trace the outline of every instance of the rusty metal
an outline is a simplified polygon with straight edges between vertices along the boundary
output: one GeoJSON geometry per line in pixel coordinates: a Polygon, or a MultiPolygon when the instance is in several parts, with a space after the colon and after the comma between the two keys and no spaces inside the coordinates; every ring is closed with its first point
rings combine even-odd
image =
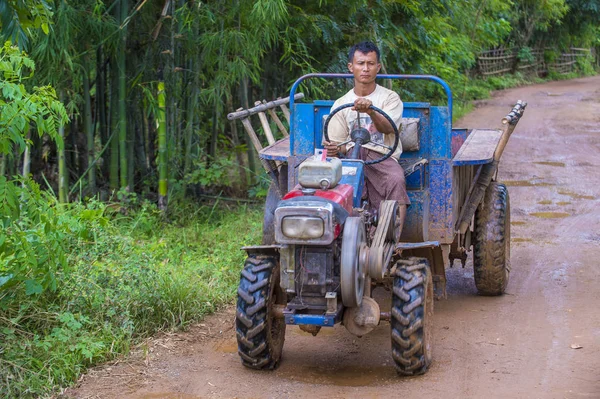
{"type": "Polygon", "coordinates": [[[286,307],[286,305],[274,304],[271,309],[273,317],[277,319],[284,319],[284,310],[286,307]]]}
{"type": "Polygon", "coordinates": [[[300,330],[311,334],[314,336],[316,336],[320,331],[322,327],[321,326],[313,325],[308,325],[302,324],[300,325],[299,326],[300,330]]]}
{"type": "Polygon", "coordinates": [[[376,328],[380,321],[380,306],[375,299],[368,297],[364,297],[359,307],[355,307],[347,308],[344,312],[343,319],[343,323],[347,330],[352,334],[361,337],[371,332],[375,328],[376,328]]]}
{"type": "Polygon", "coordinates": [[[390,321],[391,319],[391,312],[380,312],[380,321],[390,321]]]}
{"type": "Polygon", "coordinates": [[[502,123],[505,124],[509,124],[516,125],[523,114],[524,111],[527,105],[527,103],[519,99],[511,111],[507,116],[502,119],[502,123]]]}
{"type": "Polygon", "coordinates": [[[371,278],[375,280],[381,280],[387,271],[389,263],[391,259],[394,248],[399,238],[396,231],[396,227],[398,208],[398,202],[387,200],[381,203],[379,214],[379,222],[371,245],[369,250],[368,273],[371,278]],[[390,241],[390,236],[394,237],[390,241]]]}

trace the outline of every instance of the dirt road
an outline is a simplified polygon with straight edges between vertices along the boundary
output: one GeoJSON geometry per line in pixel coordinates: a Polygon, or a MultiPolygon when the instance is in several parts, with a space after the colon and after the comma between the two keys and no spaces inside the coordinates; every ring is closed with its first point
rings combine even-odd
{"type": "Polygon", "coordinates": [[[323,331],[316,337],[305,334],[296,327],[288,328],[281,367],[273,372],[255,372],[242,367],[238,358],[233,326],[233,310],[211,317],[188,333],[165,336],[150,342],[146,356],[142,350],[120,363],[99,368],[83,378],[79,387],[68,392],[68,397],[85,398],[299,398],[359,398],[600,398],[600,206],[600,76],[507,90],[479,103],[477,109],[455,125],[469,127],[495,127],[518,98],[530,103],[503,155],[498,178],[509,186],[512,212],[512,271],[506,295],[499,297],[480,297],[476,295],[472,267],[460,268],[459,262],[449,271],[448,299],[435,302],[434,364],[425,376],[398,379],[391,361],[389,324],[383,323],[371,334],[360,339],[351,335],[341,326],[323,331]]]}

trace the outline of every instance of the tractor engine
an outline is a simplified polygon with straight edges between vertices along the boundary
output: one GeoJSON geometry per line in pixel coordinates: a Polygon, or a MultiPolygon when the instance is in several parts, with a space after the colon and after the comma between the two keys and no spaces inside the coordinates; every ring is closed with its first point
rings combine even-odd
{"type": "Polygon", "coordinates": [[[293,318],[297,315],[331,315],[331,326],[335,322],[334,317],[342,306],[340,295],[341,278],[340,271],[342,232],[345,220],[352,213],[354,188],[347,184],[338,184],[342,176],[342,165],[340,159],[334,158],[326,161],[316,157],[307,160],[300,165],[298,175],[299,185],[285,195],[275,211],[275,241],[282,246],[280,250],[280,286],[287,294],[288,304],[284,314],[294,325],[293,318]]]}

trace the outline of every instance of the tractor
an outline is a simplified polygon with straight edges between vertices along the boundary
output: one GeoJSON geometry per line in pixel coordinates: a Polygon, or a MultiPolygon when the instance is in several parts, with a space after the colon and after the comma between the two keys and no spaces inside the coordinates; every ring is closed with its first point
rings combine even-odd
{"type": "MultiPolygon", "coordinates": [[[[426,102],[405,102],[402,125],[395,128],[395,145],[378,159],[366,162],[358,159],[358,149],[369,141],[369,132],[360,128],[351,132],[354,148],[347,158],[327,158],[322,146],[323,139],[328,140],[328,124],[334,114],[353,104],[347,104],[332,110],[333,101],[296,102],[300,83],[309,78],[352,79],[351,74],[309,74],[298,79],[291,88],[289,103],[291,115],[289,136],[263,149],[259,155],[272,180],[265,206],[262,245],[243,247],[247,255],[238,286],[235,327],[239,354],[243,365],[257,370],[274,369],[280,364],[287,325],[295,325],[316,336],[322,328],[331,328],[340,323],[352,334],[363,337],[385,321],[390,323],[391,355],[399,375],[418,375],[426,372],[432,363],[432,330],[434,298],[445,298],[446,270],[458,258],[464,267],[469,252],[473,253],[474,281],[480,295],[501,295],[505,291],[510,271],[510,207],[507,187],[494,179],[502,152],[527,104],[519,101],[505,118],[501,129],[465,129],[452,127],[452,94],[448,84],[438,77],[426,75],[378,75],[384,79],[425,80],[441,85],[447,97],[446,104],[434,106],[426,102]],[[399,142],[404,146],[400,161],[404,170],[410,205],[402,228],[396,225],[396,201],[383,201],[379,210],[372,211],[363,197],[364,169],[391,156],[399,142]],[[391,294],[391,311],[385,312],[373,297],[373,289],[383,287],[391,294]]],[[[372,108],[388,118],[383,110],[372,108]]]]}

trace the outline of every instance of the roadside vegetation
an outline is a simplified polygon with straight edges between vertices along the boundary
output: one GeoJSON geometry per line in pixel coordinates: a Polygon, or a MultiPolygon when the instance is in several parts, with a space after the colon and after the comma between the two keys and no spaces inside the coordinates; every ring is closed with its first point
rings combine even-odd
{"type": "MultiPolygon", "coordinates": [[[[532,57],[531,48],[545,48],[544,57],[549,63],[572,46],[600,50],[600,0],[428,1],[319,1],[260,0],[131,2],[124,0],[90,1],[0,0],[0,317],[0,397],[46,397],[75,382],[88,367],[127,353],[132,347],[158,331],[184,328],[233,299],[244,257],[239,246],[259,244],[262,231],[262,202],[269,183],[243,130],[225,119],[227,112],[286,95],[294,79],[309,72],[345,72],[348,46],[362,40],[374,40],[382,50],[383,73],[437,74],[449,83],[455,96],[455,120],[469,111],[473,100],[488,98],[492,91],[531,83],[595,74],[598,67],[598,56],[580,57],[573,74],[561,75],[551,71],[543,77],[515,73],[481,79],[475,69],[478,52],[504,46],[519,48],[519,58],[532,57]]],[[[431,83],[393,82],[404,101],[445,102],[444,93],[431,83]]],[[[301,87],[307,98],[336,98],[347,86],[316,80],[301,87]]]]}
{"type": "Polygon", "coordinates": [[[22,188],[19,181],[7,182],[23,204],[18,217],[8,214],[6,205],[0,208],[4,229],[0,231],[0,261],[13,266],[12,288],[0,288],[0,397],[39,397],[72,383],[89,366],[128,352],[133,345],[156,331],[182,328],[231,301],[235,293],[245,254],[239,246],[259,244],[262,227],[262,208],[254,206],[188,203],[178,206],[166,223],[156,205],[146,201],[108,202],[89,201],[85,204],[63,205],[29,179],[22,188]]]}

